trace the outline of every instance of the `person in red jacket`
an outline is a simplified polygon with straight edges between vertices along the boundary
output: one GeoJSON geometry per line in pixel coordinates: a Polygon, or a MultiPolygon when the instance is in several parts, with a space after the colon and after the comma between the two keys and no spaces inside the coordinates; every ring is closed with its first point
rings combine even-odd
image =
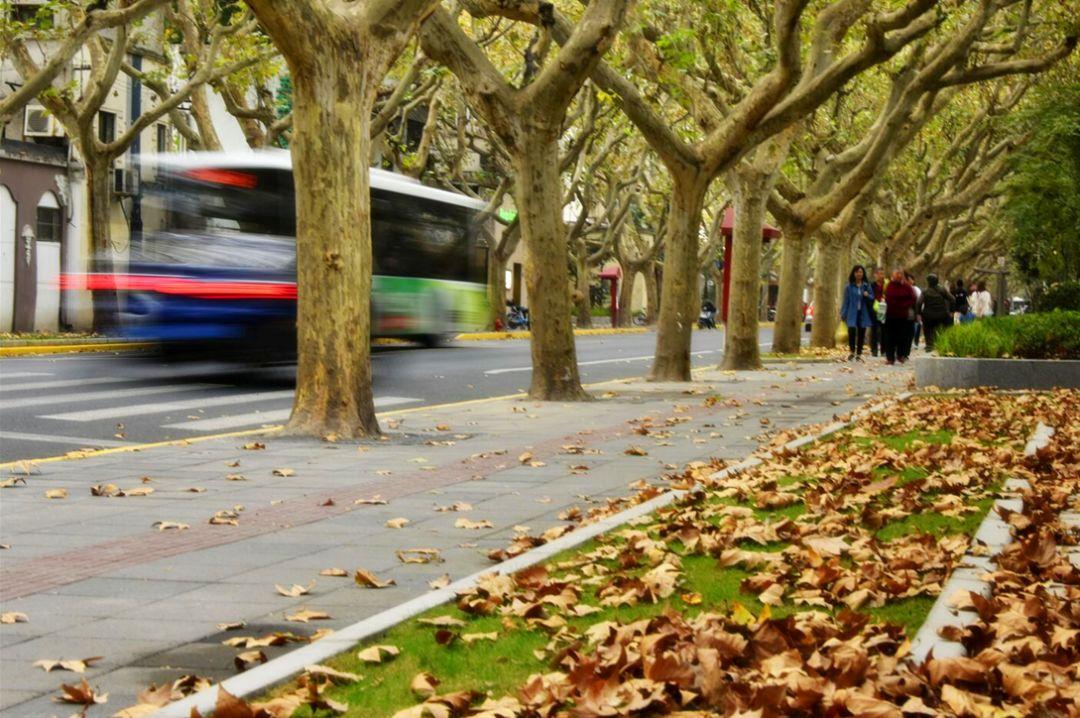
{"type": "Polygon", "coordinates": [[[906,280],[904,270],[895,269],[891,280],[885,289],[886,312],[885,325],[884,348],[887,364],[892,365],[897,361],[904,364],[909,358],[913,336],[916,295],[914,289],[906,280]]]}

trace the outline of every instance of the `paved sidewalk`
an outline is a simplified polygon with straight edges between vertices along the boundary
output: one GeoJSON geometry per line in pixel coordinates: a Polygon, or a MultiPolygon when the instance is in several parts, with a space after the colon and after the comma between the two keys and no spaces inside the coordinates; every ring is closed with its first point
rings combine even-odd
{"type": "MultiPolygon", "coordinates": [[[[562,523],[557,516],[574,505],[583,508],[631,493],[629,485],[641,480],[662,482],[665,473],[696,460],[744,458],[758,446],[762,432],[828,421],[881,393],[904,389],[911,372],[878,366],[798,363],[745,373],[700,372],[694,385],[613,382],[591,388],[597,401],[571,404],[500,399],[384,415],[385,440],[358,444],[282,438],[227,439],[40,465],[23,485],[0,491],[0,542],[11,547],[0,552],[0,611],[27,613],[28,622],[0,626],[0,715],[33,718],[63,713],[51,700],[61,682],[76,683],[79,675],[33,668],[34,660],[104,656],[85,673],[91,684],[110,694],[108,705],[91,708],[90,716],[106,716],[134,702],[137,691],[191,673],[219,680],[235,673],[233,658],[241,651],[221,644],[227,638],[287,631],[302,635],[347,625],[428,590],[428,582],[445,573],[456,579],[490,565],[486,552],[506,545],[518,526],[528,526],[533,535],[562,523]],[[443,563],[403,564],[397,549],[439,548],[443,563]],[[397,584],[380,590],[358,588],[350,577],[360,567],[397,584]],[[92,497],[90,487],[106,483],[124,490],[152,488],[150,496],[92,497]],[[301,607],[330,614],[332,619],[305,624],[285,620],[301,607]],[[274,587],[314,582],[309,594],[293,598],[279,596],[274,587]],[[218,511],[236,511],[237,525],[211,525],[208,520],[218,511]],[[473,530],[454,526],[459,519],[493,523],[493,528],[473,530]],[[242,631],[221,632],[217,623],[247,621],[242,631]],[[155,530],[156,521],[188,524],[186,530],[155,530]],[[655,426],[648,436],[633,431],[646,416],[655,426]],[[342,578],[319,575],[325,568],[343,568],[351,574],[342,578]],[[67,499],[45,499],[50,489],[67,489],[67,499]],[[404,528],[389,528],[386,521],[400,517],[410,520],[404,528]],[[437,511],[463,501],[471,511],[437,511]],[[356,504],[379,495],[386,505],[356,504]],[[265,448],[240,448],[258,440],[265,448]],[[647,454],[625,453],[633,445],[647,454]]],[[[262,648],[272,658],[290,647],[262,648]]]]}

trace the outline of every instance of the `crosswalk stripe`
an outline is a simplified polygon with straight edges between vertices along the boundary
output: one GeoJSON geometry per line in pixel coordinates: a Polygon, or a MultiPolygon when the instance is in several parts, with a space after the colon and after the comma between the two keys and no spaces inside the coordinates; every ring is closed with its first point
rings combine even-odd
{"type": "Polygon", "coordinates": [[[80,379],[45,381],[41,381],[0,385],[0,392],[14,392],[47,389],[54,389],[105,384],[114,383],[120,384],[141,381],[137,378],[97,377],[89,377],[80,379]]]}
{"type": "Polygon", "coordinates": [[[6,381],[10,379],[43,376],[51,376],[51,372],[9,372],[5,371],[0,373],[0,381],[6,381]]]}
{"type": "Polygon", "coordinates": [[[104,419],[113,419],[169,412],[200,409],[206,407],[248,403],[293,397],[293,389],[276,391],[248,393],[169,402],[111,407],[91,410],[68,412],[44,416],[40,418],[69,421],[86,422],[104,419]]]}
{"type": "Polygon", "coordinates": [[[61,444],[76,444],[82,447],[107,447],[119,447],[131,445],[132,442],[121,441],[112,439],[102,439],[56,435],[52,435],[18,432],[0,431],[0,440],[39,442],[61,444]]]}
{"type": "Polygon", "coordinates": [[[77,393],[68,393],[51,396],[40,396],[0,400],[0,410],[28,407],[35,407],[53,404],[65,404],[106,399],[121,399],[132,397],[203,390],[216,386],[208,384],[184,384],[178,385],[150,386],[77,393]]]}
{"type": "MultiPolygon", "coordinates": [[[[286,409],[230,415],[220,417],[165,424],[163,428],[170,428],[200,431],[218,431],[246,426],[281,423],[287,420],[291,413],[291,409],[286,409]]],[[[419,403],[423,399],[400,397],[377,397],[374,402],[376,408],[380,408],[404,404],[419,403]]]]}

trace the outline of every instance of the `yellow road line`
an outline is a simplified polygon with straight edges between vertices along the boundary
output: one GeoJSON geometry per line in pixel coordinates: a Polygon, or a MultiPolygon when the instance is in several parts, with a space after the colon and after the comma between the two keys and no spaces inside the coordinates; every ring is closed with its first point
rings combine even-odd
{"type": "Polygon", "coordinates": [[[106,352],[140,350],[152,348],[154,344],[146,342],[114,342],[112,343],[99,343],[55,345],[28,345],[0,347],[0,357],[30,355],[67,353],[106,352]]]}

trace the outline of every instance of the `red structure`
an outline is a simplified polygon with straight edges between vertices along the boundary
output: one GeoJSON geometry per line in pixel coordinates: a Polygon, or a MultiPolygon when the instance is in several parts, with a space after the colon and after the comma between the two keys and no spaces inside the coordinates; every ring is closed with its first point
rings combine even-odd
{"type": "MultiPolygon", "coordinates": [[[[728,316],[731,273],[732,242],[734,222],[734,208],[728,207],[725,211],[721,225],[721,232],[724,238],[724,248],[721,311],[721,320],[726,324],[728,316]]],[[[778,238],[781,233],[779,229],[765,223],[762,227],[762,238],[765,243],[778,238]]]]}
{"type": "Polygon", "coordinates": [[[618,327],[618,313],[620,308],[618,306],[618,284],[621,277],[621,269],[618,264],[613,264],[606,267],[600,272],[599,277],[602,282],[606,280],[611,282],[610,292],[611,294],[611,323],[612,327],[618,327]]]}

